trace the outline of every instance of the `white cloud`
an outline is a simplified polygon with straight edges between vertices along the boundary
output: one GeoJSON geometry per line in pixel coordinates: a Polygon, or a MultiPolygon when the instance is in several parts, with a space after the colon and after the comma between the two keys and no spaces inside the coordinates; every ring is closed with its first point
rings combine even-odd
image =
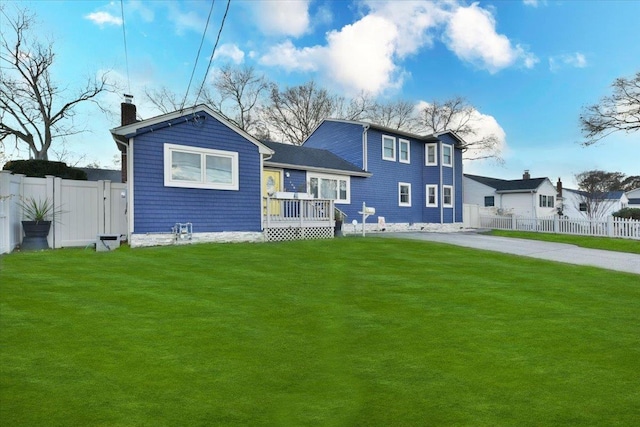
{"type": "MultiPolygon", "coordinates": [[[[400,86],[406,73],[401,66],[401,61],[425,48],[430,48],[442,32],[445,44],[460,58],[492,73],[517,64],[531,69],[538,61],[537,57],[518,44],[514,46],[507,37],[496,32],[496,23],[492,14],[475,3],[467,7],[460,7],[457,0],[381,1],[368,0],[360,4],[364,10],[362,18],[326,34],[326,44],[298,48],[290,38],[269,48],[260,58],[261,64],[281,67],[288,71],[318,71],[322,80],[333,83],[348,92],[355,93],[362,91],[378,94],[400,86]]],[[[271,2],[261,2],[263,8],[276,6],[271,2]]],[[[308,3],[303,1],[306,16],[308,3]]]]}
{"type": "MultiPolygon", "coordinates": [[[[460,126],[462,121],[466,122],[476,130],[473,140],[479,140],[492,135],[496,137],[497,143],[495,147],[491,150],[481,150],[472,148],[466,151],[463,155],[463,159],[470,159],[483,157],[492,154],[500,155],[504,156],[508,151],[508,147],[506,141],[506,133],[493,116],[482,113],[476,109],[474,107],[469,118],[464,115],[460,115],[452,119],[452,128],[460,126]]],[[[429,103],[421,100],[415,107],[419,111],[425,108],[429,103]]]]}
{"type": "Polygon", "coordinates": [[[487,10],[480,7],[476,2],[468,7],[459,7],[453,13],[447,25],[444,38],[446,44],[459,58],[487,70],[492,74],[515,64],[520,61],[528,68],[533,67],[537,61],[536,56],[528,52],[520,45],[513,46],[509,39],[504,35],[496,33],[496,23],[492,14],[487,10]]]}
{"type": "Polygon", "coordinates": [[[270,66],[278,66],[283,68],[288,71],[317,71],[318,65],[323,57],[325,49],[319,46],[307,47],[300,49],[296,48],[290,40],[286,41],[271,47],[260,59],[260,63],[270,66]]]}
{"type": "Polygon", "coordinates": [[[539,4],[539,0],[523,0],[523,3],[527,6],[537,7],[539,4]]]}
{"type": "Polygon", "coordinates": [[[239,64],[243,62],[244,58],[244,52],[238,48],[238,46],[234,44],[223,44],[218,47],[214,55],[214,59],[221,57],[227,57],[231,59],[235,64],[239,64]]]}
{"type": "Polygon", "coordinates": [[[281,0],[279,1],[258,1],[250,3],[258,25],[261,30],[267,34],[298,37],[306,33],[310,27],[309,6],[310,0],[281,0]]]}
{"type": "Polygon", "coordinates": [[[106,25],[115,25],[119,26],[122,25],[122,19],[107,12],[99,11],[101,12],[95,12],[85,15],[85,18],[102,27],[106,25]]]}
{"type": "Polygon", "coordinates": [[[154,11],[145,5],[142,1],[138,0],[131,0],[126,4],[125,13],[129,12],[127,11],[138,13],[144,22],[153,22],[155,16],[154,11]]]}
{"type": "Polygon", "coordinates": [[[565,54],[553,56],[549,57],[549,67],[550,71],[555,72],[565,67],[584,68],[588,65],[586,57],[583,53],[577,52],[571,54],[565,54]]]}

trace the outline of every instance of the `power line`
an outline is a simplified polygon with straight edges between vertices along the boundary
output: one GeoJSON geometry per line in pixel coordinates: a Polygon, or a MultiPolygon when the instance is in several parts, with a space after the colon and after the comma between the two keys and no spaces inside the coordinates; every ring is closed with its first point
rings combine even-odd
{"type": "Polygon", "coordinates": [[[180,111],[182,111],[186,102],[194,76],[198,61],[209,24],[213,9],[214,8],[215,0],[212,0],[210,10],[207,19],[204,31],[203,32],[201,40],[191,75],[187,89],[183,100],[181,106],[180,111]]]}
{"type": "Polygon", "coordinates": [[[124,11],[123,0],[120,0],[121,8],[122,25],[123,33],[124,46],[125,56],[125,60],[127,76],[127,81],[128,91],[129,95],[131,93],[130,82],[129,68],[128,59],[127,43],[126,38],[125,24],[124,11]]]}
{"type": "Polygon", "coordinates": [[[194,104],[197,104],[198,99],[201,93],[207,78],[210,68],[217,46],[219,42],[220,38],[228,12],[231,0],[227,0],[227,3],[225,11],[217,36],[209,61],[202,83],[195,99],[194,104]]]}

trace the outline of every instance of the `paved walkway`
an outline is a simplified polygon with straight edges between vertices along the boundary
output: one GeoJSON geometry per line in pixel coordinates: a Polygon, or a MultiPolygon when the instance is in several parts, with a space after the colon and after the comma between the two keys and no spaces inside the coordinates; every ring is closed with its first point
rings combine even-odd
{"type": "Polygon", "coordinates": [[[582,248],[575,245],[505,237],[480,234],[473,232],[445,233],[419,232],[404,232],[402,233],[370,233],[378,237],[392,237],[439,242],[473,248],[512,254],[536,258],[567,263],[592,266],[625,272],[640,274],[640,255],[628,253],[582,248]]]}

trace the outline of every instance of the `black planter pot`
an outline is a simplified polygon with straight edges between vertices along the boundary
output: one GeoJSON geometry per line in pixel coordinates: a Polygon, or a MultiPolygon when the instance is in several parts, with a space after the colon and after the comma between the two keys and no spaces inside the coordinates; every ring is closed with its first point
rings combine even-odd
{"type": "Polygon", "coordinates": [[[21,246],[21,250],[34,250],[49,249],[47,239],[51,226],[51,221],[22,221],[22,225],[25,236],[24,237],[21,246]]]}

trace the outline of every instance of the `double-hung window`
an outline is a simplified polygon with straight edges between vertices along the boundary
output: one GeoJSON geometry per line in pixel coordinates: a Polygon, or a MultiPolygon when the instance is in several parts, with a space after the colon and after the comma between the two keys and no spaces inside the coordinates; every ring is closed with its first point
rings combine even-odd
{"type": "Polygon", "coordinates": [[[234,152],[171,144],[164,144],[164,186],[176,187],[199,188],[226,190],[239,190],[238,152],[234,152]]]}
{"type": "Polygon", "coordinates": [[[427,185],[426,188],[426,206],[429,207],[437,207],[438,205],[438,186],[436,185],[427,185]]]}
{"type": "Polygon", "coordinates": [[[448,185],[444,185],[442,189],[443,195],[442,194],[442,199],[443,207],[452,207],[453,205],[453,187],[448,185]]]}
{"type": "Polygon", "coordinates": [[[410,163],[410,141],[402,139],[399,139],[399,162],[404,163],[410,163]]]}
{"type": "Polygon", "coordinates": [[[554,206],[554,196],[540,195],[539,196],[539,206],[542,207],[546,207],[553,208],[554,206]]]}
{"type": "Polygon", "coordinates": [[[309,191],[313,196],[314,198],[329,199],[334,200],[338,203],[350,203],[350,177],[346,176],[340,176],[316,174],[309,174],[309,191]]]}
{"type": "Polygon", "coordinates": [[[399,206],[411,206],[411,185],[410,183],[406,183],[400,182],[398,187],[399,189],[399,206]]]}
{"type": "Polygon", "coordinates": [[[453,150],[451,145],[442,144],[442,165],[445,166],[452,166],[453,164],[453,150]]]}
{"type": "Polygon", "coordinates": [[[429,143],[431,144],[425,144],[425,154],[426,166],[433,166],[437,165],[437,144],[429,143]]]}
{"type": "Polygon", "coordinates": [[[383,135],[382,138],[382,156],[383,160],[396,161],[396,140],[394,137],[383,135]]]}

